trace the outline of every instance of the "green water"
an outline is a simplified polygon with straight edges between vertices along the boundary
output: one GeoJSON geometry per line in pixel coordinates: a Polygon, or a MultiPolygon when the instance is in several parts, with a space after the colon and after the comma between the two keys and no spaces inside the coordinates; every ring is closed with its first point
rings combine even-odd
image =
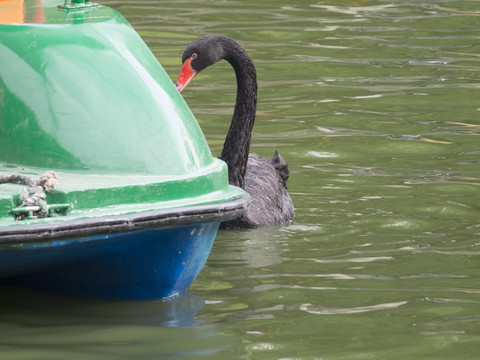
{"type": "MultiPolygon", "coordinates": [[[[118,1],[101,2],[119,10],[142,36],[172,78],[176,80],[184,47],[199,35],[216,33],[234,37],[247,49],[256,63],[259,82],[259,103],[251,150],[270,157],[276,148],[290,164],[289,188],[297,214],[291,225],[254,230],[220,232],[206,266],[186,295],[169,301],[121,302],[75,299],[4,288],[0,288],[0,358],[9,359],[323,359],[478,359],[480,352],[480,122],[480,3],[476,1],[244,1],[118,1]]],[[[213,153],[219,155],[233,108],[236,91],[233,72],[225,62],[201,73],[183,93],[208,139],[213,153]]]]}

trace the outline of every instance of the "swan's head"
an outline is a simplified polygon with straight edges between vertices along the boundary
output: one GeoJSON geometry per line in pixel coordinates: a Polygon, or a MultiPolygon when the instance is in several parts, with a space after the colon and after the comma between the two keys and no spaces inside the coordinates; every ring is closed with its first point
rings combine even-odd
{"type": "Polygon", "coordinates": [[[227,38],[215,35],[206,35],[194,41],[186,48],[182,57],[182,67],[177,81],[176,86],[179,91],[182,91],[195,76],[198,73],[209,66],[214,64],[224,58],[224,49],[222,44],[227,38]]]}

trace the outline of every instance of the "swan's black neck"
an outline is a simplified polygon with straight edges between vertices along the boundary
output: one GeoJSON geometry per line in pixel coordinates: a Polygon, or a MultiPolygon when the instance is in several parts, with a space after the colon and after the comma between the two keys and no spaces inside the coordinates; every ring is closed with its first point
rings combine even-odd
{"type": "Polygon", "coordinates": [[[257,98],[257,90],[256,71],[251,59],[244,49],[234,41],[228,38],[223,38],[222,42],[224,53],[224,59],[228,61],[235,70],[237,82],[237,91],[236,102],[230,128],[226,137],[220,159],[224,160],[228,166],[230,184],[243,188],[250,145],[251,135],[254,123],[255,117],[257,98]]]}

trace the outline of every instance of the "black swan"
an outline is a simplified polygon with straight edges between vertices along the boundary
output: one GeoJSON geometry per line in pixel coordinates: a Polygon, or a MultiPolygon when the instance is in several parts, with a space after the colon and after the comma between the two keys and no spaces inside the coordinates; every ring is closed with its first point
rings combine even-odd
{"type": "Polygon", "coordinates": [[[251,202],[243,216],[238,219],[221,224],[223,228],[255,228],[288,222],[294,215],[294,209],[292,201],[287,191],[286,185],[289,175],[288,165],[276,151],[271,160],[254,153],[249,154],[250,141],[255,118],[257,97],[257,90],[256,71],[251,59],[244,49],[237,42],[230,38],[216,35],[206,35],[192,42],[186,49],[183,55],[181,71],[175,87],[181,92],[195,76],[199,72],[223,59],[229,62],[235,71],[237,83],[237,93],[236,102],[230,128],[226,137],[222,152],[219,158],[226,162],[228,169],[229,183],[242,188],[251,195],[251,202]]]}

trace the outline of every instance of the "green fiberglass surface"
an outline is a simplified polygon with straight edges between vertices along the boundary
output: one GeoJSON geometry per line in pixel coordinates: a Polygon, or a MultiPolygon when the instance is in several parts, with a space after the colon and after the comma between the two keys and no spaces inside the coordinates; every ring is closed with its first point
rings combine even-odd
{"type": "Polygon", "coordinates": [[[76,170],[116,172],[138,172],[150,174],[185,174],[210,164],[212,157],[199,127],[187,106],[160,64],[139,36],[118,12],[102,6],[81,10],[59,10],[56,6],[44,8],[44,23],[0,25],[0,53],[2,61],[0,68],[0,161],[30,166],[49,167],[76,170]]]}
{"type": "MultiPolygon", "coordinates": [[[[104,209],[90,216],[102,215],[107,207],[114,212],[134,212],[138,210],[221,202],[242,196],[242,191],[228,185],[227,170],[224,163],[213,158],[200,128],[185,102],[157,60],[136,32],[118,12],[105,6],[90,6],[74,10],[56,7],[63,4],[56,1],[37,2],[26,0],[21,3],[23,17],[0,17],[0,175],[23,174],[37,177],[47,170],[58,172],[59,182],[57,189],[47,196],[47,201],[71,204],[69,212],[104,209]]],[[[3,184],[0,188],[0,216],[12,218],[10,209],[14,207],[21,185],[3,184]]],[[[18,1],[6,0],[3,5],[11,1],[12,6],[18,6],[18,1]]]]}

